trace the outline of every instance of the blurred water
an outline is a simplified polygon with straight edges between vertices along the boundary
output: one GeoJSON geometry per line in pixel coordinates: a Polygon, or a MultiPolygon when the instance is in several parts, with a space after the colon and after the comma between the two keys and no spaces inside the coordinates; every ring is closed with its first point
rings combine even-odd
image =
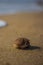
{"type": "Polygon", "coordinates": [[[0,14],[8,14],[13,13],[20,12],[24,11],[23,12],[25,11],[30,12],[39,11],[43,11],[43,6],[40,6],[36,4],[38,0],[0,0],[0,14]]]}
{"type": "Polygon", "coordinates": [[[0,0],[0,2],[6,3],[10,3],[8,2],[13,3],[26,3],[33,2],[37,2],[39,0],[0,0]]]}

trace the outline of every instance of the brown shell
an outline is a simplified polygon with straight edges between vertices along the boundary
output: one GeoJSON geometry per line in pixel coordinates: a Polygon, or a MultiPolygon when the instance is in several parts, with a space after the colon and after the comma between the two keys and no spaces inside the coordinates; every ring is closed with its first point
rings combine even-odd
{"type": "Polygon", "coordinates": [[[16,48],[21,48],[22,49],[30,46],[30,43],[28,39],[26,38],[19,38],[15,40],[14,46],[16,46],[16,48]]]}

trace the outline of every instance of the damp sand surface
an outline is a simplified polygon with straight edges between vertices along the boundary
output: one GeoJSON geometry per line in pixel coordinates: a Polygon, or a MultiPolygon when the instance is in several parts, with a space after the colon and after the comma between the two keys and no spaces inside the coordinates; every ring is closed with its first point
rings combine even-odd
{"type": "Polygon", "coordinates": [[[8,15],[4,15],[0,16],[0,19],[5,21],[8,22],[8,26],[1,28],[0,29],[0,65],[43,65],[43,12],[40,12],[36,13],[20,13],[8,15]],[[19,38],[17,37],[24,37],[29,39],[30,41],[30,43],[32,47],[31,49],[27,49],[23,50],[15,49],[13,46],[15,39],[19,38]]]}

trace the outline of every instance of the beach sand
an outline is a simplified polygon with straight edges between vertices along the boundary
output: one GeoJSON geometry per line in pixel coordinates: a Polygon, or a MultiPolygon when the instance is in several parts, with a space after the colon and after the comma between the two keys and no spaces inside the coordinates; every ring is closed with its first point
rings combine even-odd
{"type": "Polygon", "coordinates": [[[0,16],[0,19],[5,21],[8,22],[8,26],[1,28],[0,29],[0,65],[43,65],[43,12],[38,12],[40,13],[19,13],[12,15],[14,14],[8,15],[4,15],[0,16]],[[16,38],[17,39],[19,37],[24,37],[29,39],[30,41],[30,43],[32,47],[31,49],[23,50],[15,49],[13,45],[16,38]]]}

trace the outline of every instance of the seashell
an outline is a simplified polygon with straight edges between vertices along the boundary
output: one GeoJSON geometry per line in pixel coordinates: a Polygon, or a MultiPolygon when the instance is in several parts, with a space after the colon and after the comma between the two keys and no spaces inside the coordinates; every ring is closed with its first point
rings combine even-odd
{"type": "Polygon", "coordinates": [[[30,47],[30,43],[28,39],[26,38],[20,38],[16,39],[13,46],[16,48],[23,49],[29,47],[30,47]]]}

